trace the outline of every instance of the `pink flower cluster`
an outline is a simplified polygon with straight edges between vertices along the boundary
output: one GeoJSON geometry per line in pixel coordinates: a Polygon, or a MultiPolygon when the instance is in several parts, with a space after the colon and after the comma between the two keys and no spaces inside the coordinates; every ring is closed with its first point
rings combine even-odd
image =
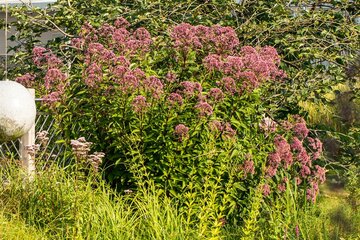
{"type": "Polygon", "coordinates": [[[45,75],[44,80],[45,81],[44,85],[47,90],[53,89],[55,85],[55,89],[60,90],[64,90],[65,85],[64,82],[65,81],[67,77],[66,76],[60,69],[56,68],[52,68],[48,69],[45,75]]]}
{"type": "Polygon", "coordinates": [[[287,169],[291,166],[293,162],[293,158],[290,146],[286,140],[286,139],[281,136],[277,136],[275,139],[275,145],[276,151],[269,154],[268,161],[268,165],[269,165],[266,171],[268,177],[272,177],[276,175],[278,169],[281,163],[283,163],[284,168],[287,169]]]}
{"type": "Polygon", "coordinates": [[[80,161],[84,161],[92,166],[93,170],[97,173],[102,162],[102,160],[105,156],[105,154],[101,152],[95,152],[91,154],[89,154],[90,150],[90,146],[93,144],[91,142],[87,142],[85,138],[83,137],[78,138],[80,139],[75,140],[71,140],[71,142],[72,150],[76,158],[80,161]]]}
{"type": "Polygon", "coordinates": [[[321,182],[319,183],[324,183],[326,179],[325,175],[326,173],[326,169],[317,165],[315,167],[316,170],[314,172],[315,178],[319,180],[321,182]]]}
{"type": "Polygon", "coordinates": [[[298,138],[303,139],[308,136],[309,131],[307,127],[306,128],[306,123],[304,119],[297,117],[295,117],[296,121],[297,121],[293,127],[294,128],[292,128],[295,134],[298,138]]]}
{"type": "Polygon", "coordinates": [[[209,125],[210,130],[214,132],[222,132],[224,128],[223,124],[219,121],[218,120],[214,120],[210,122],[209,125]]]}
{"type": "Polygon", "coordinates": [[[143,82],[143,83],[145,90],[150,92],[154,98],[159,99],[163,93],[163,84],[158,78],[154,76],[150,76],[150,77],[145,79],[143,82]]]}
{"type": "Polygon", "coordinates": [[[317,138],[314,139],[310,137],[307,137],[308,142],[310,147],[311,147],[312,151],[313,151],[312,156],[314,160],[318,159],[321,156],[322,152],[322,142],[317,138]]]}
{"type": "Polygon", "coordinates": [[[145,78],[145,75],[140,69],[136,74],[136,72],[131,70],[127,67],[123,65],[117,65],[113,70],[113,75],[114,83],[117,83],[119,88],[123,93],[127,94],[135,91],[140,88],[140,83],[141,79],[145,78]]]}
{"type": "Polygon", "coordinates": [[[209,125],[210,130],[215,133],[219,133],[226,138],[230,138],[230,139],[235,137],[236,135],[236,130],[235,130],[232,128],[230,123],[228,122],[223,123],[217,120],[214,120],[210,122],[209,125]]]}
{"type": "Polygon", "coordinates": [[[285,192],[286,190],[286,184],[284,183],[280,183],[277,188],[279,188],[277,189],[281,192],[285,192]]]}
{"type": "Polygon", "coordinates": [[[241,94],[245,90],[251,90],[259,86],[263,82],[269,80],[273,80],[279,77],[283,77],[285,76],[283,71],[278,69],[280,58],[275,49],[269,46],[258,49],[248,46],[244,46],[236,56],[230,55],[209,54],[208,56],[204,58],[203,62],[206,68],[211,71],[217,71],[223,74],[224,76],[221,81],[216,83],[223,88],[227,92],[231,94],[237,93],[241,94]]]}
{"type": "Polygon", "coordinates": [[[224,27],[217,25],[211,27],[207,27],[202,25],[196,26],[191,25],[187,23],[181,23],[173,28],[171,32],[171,37],[174,43],[175,48],[186,53],[192,50],[196,50],[201,49],[218,53],[232,52],[239,45],[239,41],[236,33],[233,28],[229,27],[224,27]]]}
{"type": "MultiPolygon", "coordinates": [[[[297,116],[294,118],[295,122],[285,122],[285,127],[293,132],[293,136],[291,140],[291,144],[282,136],[278,135],[274,140],[275,146],[275,151],[268,154],[268,162],[266,172],[267,177],[271,178],[276,175],[282,165],[285,170],[291,168],[295,169],[299,174],[295,178],[298,185],[305,181],[312,186],[307,191],[308,199],[314,200],[318,191],[318,182],[323,183],[325,180],[326,169],[317,165],[313,166],[313,162],[319,158],[322,152],[322,145],[321,140],[308,137],[309,130],[307,129],[305,120],[297,116]]],[[[279,184],[277,189],[281,192],[284,191],[284,184],[279,184]]]]}
{"type": "Polygon", "coordinates": [[[161,80],[154,76],[146,77],[145,73],[140,68],[132,69],[130,67],[130,61],[125,56],[107,55],[112,57],[104,59],[104,51],[107,51],[102,44],[94,44],[90,54],[86,61],[89,63],[83,74],[84,79],[87,86],[95,89],[99,87],[103,80],[105,71],[108,77],[113,83],[112,87],[116,88],[125,94],[130,94],[137,91],[142,91],[151,95],[154,99],[160,99],[164,92],[163,90],[164,86],[161,80]],[[112,62],[109,65],[108,61],[112,62]]]}
{"type": "Polygon", "coordinates": [[[67,76],[60,69],[56,68],[51,68],[47,70],[47,71],[44,78],[44,86],[46,90],[49,93],[44,96],[43,97],[44,102],[50,104],[57,102],[61,99],[64,93],[65,89],[68,84],[66,80],[67,80],[67,76]]]}
{"type": "Polygon", "coordinates": [[[32,51],[32,58],[35,65],[39,66],[43,64],[46,59],[46,52],[49,51],[45,48],[41,47],[34,47],[32,51]]]}
{"type": "Polygon", "coordinates": [[[51,104],[55,103],[61,100],[62,94],[60,91],[54,91],[56,92],[52,92],[43,96],[43,101],[51,106],[51,104]]]}
{"type": "Polygon", "coordinates": [[[314,202],[316,201],[316,198],[319,191],[318,183],[317,181],[314,181],[310,182],[310,188],[307,189],[306,194],[307,200],[314,202]]]}
{"type": "Polygon", "coordinates": [[[275,142],[276,151],[278,154],[285,168],[286,169],[287,169],[292,165],[293,161],[290,145],[286,140],[286,139],[281,136],[277,136],[275,139],[274,144],[275,142]]]}
{"type": "Polygon", "coordinates": [[[81,41],[88,42],[98,41],[97,31],[96,30],[92,25],[87,22],[81,27],[80,33],[79,33],[81,41]]]}
{"type": "Polygon", "coordinates": [[[85,69],[83,72],[83,78],[87,86],[94,89],[98,88],[105,79],[114,82],[113,86],[108,86],[108,90],[116,88],[125,94],[132,93],[142,87],[155,98],[159,98],[163,92],[163,85],[160,80],[153,76],[146,78],[145,73],[138,69],[131,69],[129,60],[136,54],[142,54],[148,51],[152,42],[149,32],[144,28],[139,28],[132,32],[126,29],[131,25],[123,18],[117,18],[113,25],[107,23],[98,28],[93,27],[88,23],[84,24],[80,32],[80,37],[72,40],[73,47],[83,51],[84,57],[85,69]]]}
{"type": "MultiPolygon", "coordinates": [[[[49,104],[56,102],[60,100],[68,83],[67,82],[67,76],[61,69],[63,65],[62,61],[53,53],[49,50],[45,48],[41,47],[35,47],[32,52],[32,59],[36,66],[44,71],[45,71],[44,82],[44,84],[40,87],[44,87],[45,93],[43,97],[44,101],[49,104]]],[[[27,87],[34,87],[35,81],[35,76],[30,74],[26,74],[18,78],[15,80],[23,84],[27,87]]],[[[42,76],[36,76],[40,78],[42,76]]]]}
{"type": "Polygon", "coordinates": [[[103,60],[111,60],[113,55],[113,51],[121,55],[132,55],[138,53],[143,53],[148,51],[152,42],[151,36],[149,32],[144,28],[139,28],[132,32],[128,31],[127,29],[130,25],[125,18],[118,18],[114,23],[114,25],[104,24],[97,29],[92,26],[88,23],[84,24],[81,30],[80,34],[80,38],[78,38],[72,42],[74,47],[82,49],[83,47],[87,48],[87,53],[91,55],[94,50],[98,53],[102,53],[102,55],[97,54],[96,58],[100,58],[103,60]],[[105,42],[106,44],[111,50],[105,49],[101,47],[99,42],[105,42]]]}
{"type": "Polygon", "coordinates": [[[202,101],[198,103],[195,107],[198,111],[200,116],[209,116],[213,114],[213,109],[211,105],[206,102],[202,101]]]}
{"type": "Polygon", "coordinates": [[[246,176],[249,174],[254,175],[255,173],[255,169],[253,160],[249,159],[247,159],[247,161],[246,159],[242,165],[241,165],[240,169],[244,174],[246,176]]]}
{"type": "Polygon", "coordinates": [[[211,88],[208,93],[207,95],[209,99],[216,103],[217,102],[221,102],[224,98],[225,95],[224,94],[222,90],[218,88],[211,88]]]}
{"type": "Polygon", "coordinates": [[[34,47],[32,51],[32,59],[36,66],[41,67],[46,66],[44,67],[51,68],[57,68],[61,66],[62,65],[62,61],[55,55],[49,50],[45,48],[41,47],[34,47]]]}
{"type": "Polygon", "coordinates": [[[90,150],[90,146],[93,144],[91,142],[87,142],[85,138],[83,137],[81,137],[76,140],[71,140],[71,142],[72,150],[75,156],[79,159],[84,159],[87,157],[90,150]]]}
{"type": "Polygon", "coordinates": [[[179,92],[181,93],[186,97],[192,97],[197,96],[199,97],[201,95],[202,91],[202,87],[200,83],[196,82],[184,81],[185,82],[181,82],[180,84],[183,89],[179,92]]]}
{"type": "Polygon", "coordinates": [[[19,83],[28,88],[31,88],[33,86],[35,78],[35,76],[28,73],[25,74],[16,78],[15,81],[19,83]]]}
{"type": "Polygon", "coordinates": [[[269,185],[268,184],[264,184],[263,187],[262,191],[263,189],[263,194],[265,197],[269,195],[270,195],[271,191],[271,189],[269,185]]]}
{"type": "Polygon", "coordinates": [[[149,104],[147,103],[146,98],[146,97],[139,95],[135,97],[132,102],[132,105],[134,112],[138,113],[142,113],[145,112],[149,104]]]}
{"type": "Polygon", "coordinates": [[[127,20],[122,17],[120,17],[116,19],[114,23],[114,26],[117,28],[127,28],[131,25],[130,24],[127,20]]]}
{"type": "Polygon", "coordinates": [[[179,138],[177,139],[181,142],[184,139],[188,137],[189,130],[188,126],[187,128],[184,124],[179,124],[175,127],[174,134],[179,138]]]}
{"type": "Polygon", "coordinates": [[[80,38],[72,38],[71,41],[71,46],[75,48],[80,50],[83,49],[84,43],[84,39],[80,38]]]}
{"type": "Polygon", "coordinates": [[[102,82],[103,74],[101,67],[98,64],[94,62],[95,63],[90,64],[85,71],[84,78],[85,84],[90,87],[96,87],[98,83],[102,82]]]}
{"type": "Polygon", "coordinates": [[[183,99],[181,95],[177,93],[171,93],[169,97],[167,98],[168,102],[171,105],[169,106],[174,106],[176,105],[181,106],[183,103],[183,99]]]}
{"type": "Polygon", "coordinates": [[[175,73],[173,72],[169,72],[166,74],[166,78],[167,82],[172,83],[176,81],[177,77],[175,73]]]}
{"type": "MultiPolygon", "coordinates": [[[[82,49],[84,53],[85,70],[83,72],[83,78],[86,85],[91,88],[95,89],[99,88],[104,80],[112,82],[111,86],[107,86],[109,92],[113,89],[119,90],[124,94],[129,94],[137,92],[145,96],[151,95],[153,98],[158,99],[163,95],[163,84],[161,80],[154,76],[147,77],[143,71],[137,68],[132,70],[129,60],[136,54],[142,54],[149,50],[152,41],[149,32],[144,28],[139,28],[132,32],[126,29],[130,24],[123,18],[117,18],[114,25],[104,24],[99,28],[95,28],[88,24],[84,24],[80,33],[80,38],[73,41],[74,47],[82,49]]],[[[145,107],[140,105],[145,102],[139,97],[134,99],[133,107],[136,112],[143,111],[145,107]]]]}
{"type": "Polygon", "coordinates": [[[216,103],[222,101],[224,98],[224,94],[221,89],[217,88],[211,88],[207,94],[203,95],[203,89],[200,83],[198,82],[185,81],[180,83],[181,89],[174,93],[170,95],[169,101],[172,105],[175,101],[175,97],[177,98],[176,102],[181,105],[183,101],[183,98],[192,100],[191,99],[195,98],[197,102],[194,109],[198,112],[201,117],[207,116],[211,116],[213,113],[213,106],[209,103],[216,103]]]}
{"type": "Polygon", "coordinates": [[[88,66],[89,65],[93,62],[95,62],[110,65],[108,64],[113,64],[116,60],[116,56],[114,52],[113,51],[106,48],[103,44],[96,42],[92,42],[88,44],[88,46],[85,51],[85,62],[88,66]]]}

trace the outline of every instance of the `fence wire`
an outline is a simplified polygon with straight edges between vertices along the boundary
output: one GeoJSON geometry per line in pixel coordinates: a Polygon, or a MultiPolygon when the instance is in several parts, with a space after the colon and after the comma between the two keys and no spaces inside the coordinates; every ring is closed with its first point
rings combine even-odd
{"type": "MultiPolygon", "coordinates": [[[[47,137],[49,138],[45,146],[41,146],[35,157],[39,160],[45,161],[46,164],[50,161],[54,161],[58,159],[64,151],[65,147],[63,143],[59,143],[60,137],[56,131],[54,118],[50,114],[43,112],[38,112],[36,117],[35,126],[35,131],[36,133],[44,131],[48,132],[47,137]]],[[[0,144],[0,158],[7,159],[20,159],[20,154],[19,150],[20,138],[15,140],[0,144]]],[[[35,143],[38,143],[38,140],[36,136],[35,143]]]]}

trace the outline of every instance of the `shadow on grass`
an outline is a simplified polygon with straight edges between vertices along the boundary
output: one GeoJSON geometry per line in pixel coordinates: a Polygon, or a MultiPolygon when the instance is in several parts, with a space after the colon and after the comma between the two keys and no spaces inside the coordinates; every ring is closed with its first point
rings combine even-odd
{"type": "Polygon", "coordinates": [[[347,201],[348,193],[345,188],[345,184],[335,176],[331,176],[324,185],[321,190],[322,196],[320,200],[319,205],[323,213],[329,224],[329,235],[330,239],[360,239],[360,211],[352,208],[351,204],[347,201]]]}

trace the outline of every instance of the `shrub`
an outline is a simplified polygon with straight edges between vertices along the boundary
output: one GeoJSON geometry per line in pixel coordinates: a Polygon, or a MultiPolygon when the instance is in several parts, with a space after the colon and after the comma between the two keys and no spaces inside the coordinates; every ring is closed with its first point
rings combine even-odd
{"type": "Polygon", "coordinates": [[[36,47],[33,51],[33,59],[37,67],[36,71],[17,79],[24,82],[23,77],[32,76],[36,81],[30,81],[44,97],[49,107],[56,115],[60,127],[67,140],[89,135],[89,140],[94,143],[95,150],[105,152],[104,166],[106,179],[121,192],[147,187],[150,181],[178,201],[189,223],[207,223],[200,227],[200,235],[216,234],[225,222],[243,222],[253,189],[261,189],[265,196],[281,197],[288,183],[296,181],[309,200],[315,201],[318,181],[324,181],[325,170],[316,164],[321,153],[321,141],[310,137],[305,121],[299,117],[291,118],[287,121],[277,123],[265,115],[271,106],[264,104],[268,85],[282,81],[286,75],[279,69],[280,59],[275,49],[269,46],[259,47],[241,46],[235,32],[231,27],[192,25],[183,23],[168,29],[168,36],[152,38],[145,28],[131,30],[127,21],[119,17],[113,25],[105,24],[97,28],[85,23],[79,33],[80,37],[72,39],[67,51],[76,56],[70,64],[64,62],[47,49],[36,47]]]}

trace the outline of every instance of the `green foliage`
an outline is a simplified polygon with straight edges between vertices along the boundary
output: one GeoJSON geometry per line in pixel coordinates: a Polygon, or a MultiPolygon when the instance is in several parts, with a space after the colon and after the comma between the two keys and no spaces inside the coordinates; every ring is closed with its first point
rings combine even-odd
{"type": "MultiPolygon", "coordinates": [[[[307,215],[308,236],[316,236],[317,238],[330,239],[358,239],[360,235],[360,230],[358,227],[360,223],[360,211],[354,204],[354,202],[349,201],[348,197],[352,195],[352,193],[348,191],[336,182],[328,181],[328,183],[322,186],[322,195],[320,198],[316,208],[309,212],[308,217],[307,215]],[[324,230],[323,230],[321,234],[316,234],[317,230],[309,226],[314,221],[318,221],[324,230]]],[[[356,188],[354,185],[352,189],[356,188]]]]}
{"type": "MultiPolygon", "coordinates": [[[[154,37],[167,32],[168,27],[175,23],[186,22],[208,26],[214,24],[228,25],[235,28],[243,45],[270,45],[275,47],[283,58],[282,64],[283,68],[287,72],[289,81],[269,86],[272,88],[265,100],[271,105],[278,109],[272,108],[273,113],[285,118],[288,113],[295,114],[305,110],[297,104],[306,101],[314,105],[332,104],[325,96],[338,83],[346,83],[345,70],[351,60],[355,58],[356,53],[359,48],[359,26],[354,22],[359,13],[359,9],[353,1],[348,0],[323,3],[305,0],[295,1],[274,0],[270,1],[247,0],[237,4],[234,0],[216,1],[161,1],[157,0],[115,1],[84,0],[78,1],[59,0],[48,9],[42,10],[38,9],[18,8],[12,9],[12,15],[18,19],[13,25],[19,32],[10,38],[20,44],[14,48],[18,51],[13,60],[16,64],[12,72],[13,78],[21,74],[33,70],[30,57],[31,51],[35,45],[40,45],[39,36],[45,32],[52,31],[64,33],[64,37],[55,39],[47,44],[57,53],[64,54],[69,37],[78,35],[78,30],[86,21],[97,27],[104,23],[112,23],[117,17],[122,16],[129,20],[132,28],[146,27],[154,37]]],[[[74,60],[73,55],[67,53],[66,58],[70,63],[74,60]]],[[[344,144],[344,154],[350,153],[344,144]]],[[[326,126],[333,134],[336,129],[326,126]]],[[[336,119],[336,115],[331,118],[336,119]]]]}
{"type": "Polygon", "coordinates": [[[360,206],[360,187],[359,189],[360,183],[360,167],[355,165],[352,165],[347,173],[347,189],[349,192],[348,200],[351,205],[353,208],[358,210],[359,212],[360,206]]]}
{"type": "Polygon", "coordinates": [[[160,191],[153,188],[145,189],[123,196],[119,196],[108,187],[104,182],[93,175],[86,179],[78,179],[77,175],[82,173],[66,169],[62,169],[54,165],[44,170],[39,170],[34,182],[24,182],[23,173],[12,163],[1,169],[0,176],[7,179],[7,185],[0,185],[0,205],[2,212],[0,223],[0,230],[8,229],[11,231],[1,231],[0,235],[6,239],[54,239],[115,239],[164,239],[204,239],[197,237],[198,230],[195,225],[188,225],[183,217],[179,214],[175,204],[160,191]],[[34,235],[33,228],[38,234],[34,235]]]}
{"type": "Polygon", "coordinates": [[[30,240],[34,240],[45,239],[45,235],[44,237],[35,227],[31,227],[27,226],[24,222],[20,220],[15,217],[10,217],[10,221],[8,218],[4,217],[4,213],[0,213],[0,238],[2,239],[15,240],[19,239],[30,240]]]}
{"type": "Polygon", "coordinates": [[[310,137],[304,120],[299,117],[277,123],[265,115],[270,113],[276,115],[277,110],[264,99],[270,94],[269,85],[282,81],[284,74],[278,67],[280,58],[275,49],[269,46],[255,48],[248,46],[240,47],[235,31],[231,28],[217,25],[209,27],[182,23],[166,30],[171,34],[152,38],[145,28],[127,30],[128,22],[120,17],[113,25],[105,24],[97,28],[87,23],[79,31],[79,38],[73,38],[63,53],[67,56],[75,56],[70,63],[58,58],[51,50],[40,47],[33,48],[34,71],[16,79],[24,84],[36,88],[38,93],[43,94],[45,103],[55,116],[65,140],[86,136],[94,145],[95,150],[105,152],[105,178],[120,192],[148,187],[149,182],[178,201],[190,224],[202,223],[207,218],[206,224],[200,226],[200,236],[216,235],[224,221],[241,224],[249,208],[254,217],[247,220],[248,234],[252,234],[251,226],[256,220],[259,205],[249,205],[254,188],[260,194],[259,184],[266,178],[272,189],[273,195],[279,199],[288,179],[301,178],[303,191],[311,199],[315,199],[319,180],[323,183],[325,171],[316,164],[321,152],[321,141],[310,137]],[[294,139],[300,142],[296,148],[289,145],[294,139]],[[273,144],[275,135],[275,151],[273,144]]]}
{"type": "MultiPolygon", "coordinates": [[[[268,233],[260,231],[257,237],[267,239],[294,236],[295,227],[299,228],[304,238],[311,238],[312,234],[306,233],[298,215],[291,215],[305,205],[304,196],[310,182],[306,182],[293,192],[290,187],[282,194],[275,190],[270,197],[272,202],[263,199],[261,190],[267,165],[268,153],[273,151],[274,133],[264,133],[259,125],[266,114],[279,122],[301,111],[298,101],[327,102],[325,94],[332,91],[331,87],[338,83],[346,83],[344,68],[359,47],[358,36],[359,29],[353,21],[359,10],[348,1],[335,1],[324,9],[319,2],[293,1],[292,6],[288,6],[288,1],[242,1],[240,5],[232,1],[139,1],[64,1],[60,0],[47,10],[19,8],[12,10],[12,15],[19,20],[12,24],[19,32],[10,38],[20,44],[14,48],[17,52],[13,59],[16,63],[11,73],[14,78],[24,73],[35,74],[37,93],[48,96],[61,88],[64,95],[60,102],[48,106],[56,115],[59,130],[66,141],[85,135],[94,144],[95,151],[106,151],[105,177],[119,192],[147,189],[154,184],[161,193],[150,200],[156,205],[149,205],[157,210],[156,198],[168,196],[175,197],[178,214],[185,217],[179,222],[168,222],[155,211],[149,214],[151,222],[144,221],[142,225],[160,227],[158,223],[166,223],[170,229],[148,230],[142,237],[163,239],[172,234],[184,234],[177,226],[196,226],[196,231],[184,230],[191,235],[195,232],[199,238],[220,238],[223,223],[242,226],[239,236],[245,239],[255,237],[255,230],[267,225],[268,233]],[[202,85],[199,96],[204,97],[227,75],[222,72],[208,69],[202,62],[209,53],[218,53],[213,44],[207,49],[178,50],[168,36],[172,33],[169,26],[181,22],[211,26],[217,24],[233,26],[236,30],[242,45],[275,46],[283,59],[281,65],[288,75],[287,79],[273,83],[264,83],[257,89],[232,96],[227,94],[221,103],[211,103],[213,114],[199,116],[198,96],[184,98],[184,104],[171,105],[169,99],[170,93],[179,93],[184,90],[181,83],[187,81],[196,82],[202,85]],[[154,93],[142,86],[131,92],[119,91],[120,85],[117,78],[112,75],[114,65],[94,60],[97,54],[86,56],[88,45],[78,47],[69,43],[76,36],[85,37],[92,36],[85,27],[78,31],[87,21],[97,30],[106,23],[111,24],[121,15],[132,21],[129,30],[132,35],[140,27],[146,27],[152,35],[153,44],[148,51],[127,52],[118,49],[114,51],[116,56],[125,56],[130,62],[129,71],[144,70],[143,80],[154,76],[166,84],[160,97],[154,97],[154,93]],[[46,44],[53,50],[46,56],[61,56],[62,65],[59,69],[69,75],[64,85],[55,84],[48,88],[46,84],[47,66],[34,64],[31,52],[35,46],[40,45],[39,38],[43,33],[53,29],[65,35],[46,44]],[[90,63],[100,64],[103,80],[94,87],[88,84],[90,63]],[[236,132],[235,137],[228,137],[224,132],[216,133],[209,126],[215,119],[236,132]],[[244,173],[244,165],[250,159],[254,164],[255,174],[244,173]],[[146,98],[143,109],[136,110],[134,103],[139,95],[146,98]],[[167,73],[173,73],[178,76],[175,82],[167,81],[167,73]],[[178,133],[175,128],[181,124],[188,128],[185,133],[178,133]]],[[[90,228],[90,221],[76,213],[55,223],[64,231],[61,236],[83,236],[90,228]],[[67,230],[65,223],[76,227],[67,230]]],[[[357,128],[353,128],[350,134],[334,134],[340,141],[345,142],[347,162],[355,162],[359,137],[357,128]]],[[[38,215],[42,216],[36,224],[44,227],[52,218],[45,209],[53,207],[44,203],[24,218],[34,221],[33,216],[38,215]]],[[[276,189],[288,175],[283,168],[269,184],[276,189]]],[[[71,209],[86,201],[84,197],[64,202],[65,209],[71,209]]],[[[99,42],[112,51],[112,46],[103,35],[99,42]]],[[[298,168],[294,167],[288,171],[291,177],[296,176],[298,168]]],[[[290,143],[293,134],[282,132],[290,143]]],[[[124,222],[111,222],[109,226],[116,227],[124,222]]],[[[59,215],[63,214],[60,209],[51,209],[59,215]]],[[[89,191],[69,187],[71,191],[89,191]]],[[[55,191],[54,202],[61,194],[55,191]]],[[[100,220],[105,215],[99,215],[94,218],[100,220]]],[[[233,54],[227,51],[222,57],[233,54]]],[[[125,234],[111,230],[113,234],[125,234]]]]}
{"type": "MultiPolygon", "coordinates": [[[[134,27],[144,26],[154,35],[158,35],[166,31],[171,24],[185,22],[208,25],[217,24],[233,26],[237,31],[244,45],[270,45],[276,47],[284,59],[283,63],[292,81],[292,90],[297,92],[294,96],[291,92],[287,101],[296,102],[300,99],[307,99],[309,95],[305,90],[310,89],[320,97],[322,93],[327,92],[329,87],[337,82],[344,80],[341,76],[349,59],[353,58],[359,46],[358,40],[358,28],[354,22],[359,10],[351,1],[334,1],[329,4],[325,4],[309,1],[293,1],[290,6],[288,1],[279,0],[267,1],[248,0],[236,5],[234,0],[218,1],[162,1],[157,0],[143,1],[99,1],[95,0],[70,2],[65,0],[60,0],[47,10],[32,10],[32,15],[26,15],[24,9],[13,9],[13,15],[19,19],[15,24],[19,32],[15,39],[25,44],[30,44],[31,48],[24,48],[30,51],[34,45],[34,41],[39,34],[49,30],[64,31],[69,35],[76,35],[78,30],[86,20],[95,26],[114,21],[117,17],[122,16],[128,19],[134,27]],[[323,62],[328,62],[330,66],[324,67],[323,62]],[[344,55],[345,51],[349,55],[344,55]]],[[[65,36],[65,41],[69,38],[65,36]]]]}
{"type": "MultiPolygon", "coordinates": [[[[339,194],[339,190],[334,191],[324,190],[324,196],[320,198],[316,205],[298,205],[300,196],[296,187],[288,187],[282,199],[268,199],[263,197],[260,188],[251,195],[252,203],[246,214],[246,224],[234,225],[224,222],[226,226],[215,226],[213,219],[204,216],[209,212],[198,212],[199,205],[189,205],[187,210],[193,214],[199,214],[200,222],[189,222],[186,212],[181,214],[181,207],[173,200],[166,196],[162,190],[156,188],[150,183],[148,188],[128,193],[121,197],[95,175],[80,179],[76,177],[82,173],[74,171],[78,167],[72,166],[64,169],[54,165],[44,169],[39,162],[37,174],[33,182],[24,182],[24,174],[13,161],[9,160],[0,170],[0,179],[7,179],[0,186],[0,206],[2,210],[0,216],[0,236],[5,239],[111,239],[115,237],[121,239],[276,239],[286,236],[291,239],[356,239],[359,233],[357,227],[360,221],[360,215],[358,210],[354,211],[350,205],[346,204],[346,199],[339,194]],[[296,226],[299,230],[297,236],[296,226]],[[205,225],[208,229],[204,232],[205,225]]],[[[204,199],[202,209],[207,210],[208,205],[204,199]]]]}
{"type": "Polygon", "coordinates": [[[259,228],[260,211],[263,198],[263,193],[261,185],[260,184],[249,197],[253,200],[249,202],[252,205],[248,208],[248,212],[245,214],[247,215],[244,221],[243,233],[242,240],[253,239],[255,238],[256,232],[258,232],[259,228]]]}

